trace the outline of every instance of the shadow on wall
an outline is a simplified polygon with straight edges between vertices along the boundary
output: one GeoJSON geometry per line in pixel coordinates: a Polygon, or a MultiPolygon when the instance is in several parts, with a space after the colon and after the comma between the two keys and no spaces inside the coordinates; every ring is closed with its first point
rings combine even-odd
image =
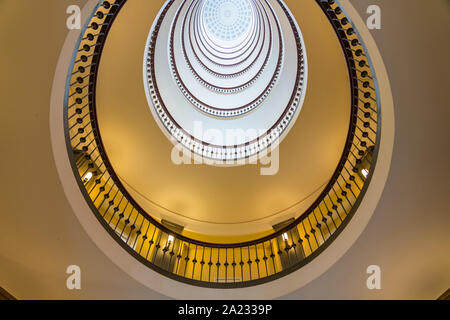
{"type": "Polygon", "coordinates": [[[17,300],[16,298],[4,289],[5,288],[0,287],[0,300],[17,300]]]}

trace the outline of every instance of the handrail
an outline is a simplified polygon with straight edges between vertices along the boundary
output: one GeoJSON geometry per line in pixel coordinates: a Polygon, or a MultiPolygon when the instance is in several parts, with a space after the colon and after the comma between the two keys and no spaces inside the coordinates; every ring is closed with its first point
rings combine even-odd
{"type": "MultiPolygon", "coordinates": [[[[171,230],[159,222],[139,206],[122,184],[109,161],[99,130],[96,111],[96,89],[98,70],[104,46],[110,29],[126,0],[99,1],[82,31],[74,52],[68,73],[64,106],[64,122],[67,147],[72,168],[82,193],[97,219],[120,245],[137,259],[152,269],[170,278],[198,286],[221,288],[236,288],[250,286],[274,280],[300,268],[315,258],[339,235],[355,213],[366,191],[376,164],[381,131],[380,106],[377,81],[369,55],[355,27],[338,2],[333,0],[316,0],[331,23],[340,41],[347,64],[350,78],[351,102],[350,126],[345,148],[333,177],[315,202],[291,224],[263,238],[247,242],[227,244],[202,242],[185,236],[171,230]]],[[[175,0],[171,0],[164,5],[163,14],[175,0]]],[[[277,0],[283,8],[284,2],[277,0]]]]}

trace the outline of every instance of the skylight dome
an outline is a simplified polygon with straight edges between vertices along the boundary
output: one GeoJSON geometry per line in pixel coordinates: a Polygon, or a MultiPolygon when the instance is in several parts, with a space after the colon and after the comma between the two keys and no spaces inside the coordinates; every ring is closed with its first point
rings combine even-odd
{"type": "Polygon", "coordinates": [[[145,87],[150,108],[161,129],[174,144],[182,147],[186,154],[193,154],[218,165],[239,165],[246,163],[237,161],[259,157],[276,148],[293,126],[302,108],[307,84],[307,64],[306,53],[301,32],[290,12],[282,2],[267,0],[174,0],[154,23],[148,38],[144,67],[145,87]]]}
{"type": "Polygon", "coordinates": [[[248,0],[207,0],[204,4],[202,12],[202,22],[206,27],[206,33],[209,38],[210,39],[220,45],[227,47],[239,44],[250,32],[255,23],[255,14],[251,2],[248,0]]]}

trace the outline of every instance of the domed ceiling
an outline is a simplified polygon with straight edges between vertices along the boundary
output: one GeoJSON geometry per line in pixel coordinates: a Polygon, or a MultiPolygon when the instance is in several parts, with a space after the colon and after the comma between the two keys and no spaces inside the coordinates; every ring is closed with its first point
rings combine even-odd
{"type": "Polygon", "coordinates": [[[270,232],[272,225],[300,215],[311,205],[330,179],[342,154],[348,132],[350,115],[350,94],[348,72],[342,49],[331,26],[318,5],[312,1],[193,0],[189,1],[153,1],[129,1],[114,22],[104,49],[99,71],[97,93],[97,111],[102,139],[112,165],[129,192],[150,215],[185,226],[186,231],[218,236],[241,236],[270,232]]]}

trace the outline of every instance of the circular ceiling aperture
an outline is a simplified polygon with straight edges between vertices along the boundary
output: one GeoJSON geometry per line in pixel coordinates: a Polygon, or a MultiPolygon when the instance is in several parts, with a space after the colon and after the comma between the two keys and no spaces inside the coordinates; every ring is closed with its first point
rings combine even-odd
{"type": "Polygon", "coordinates": [[[210,38],[215,38],[220,41],[225,41],[230,44],[247,33],[254,23],[254,16],[251,1],[247,0],[206,0],[203,6],[203,10],[202,21],[205,25],[210,38]]]}
{"type": "Polygon", "coordinates": [[[204,158],[212,164],[237,164],[238,160],[253,159],[262,153],[277,147],[292,127],[300,113],[305,95],[307,75],[307,62],[302,34],[295,20],[281,1],[253,0],[200,0],[184,1],[169,1],[156,19],[148,37],[144,62],[144,77],[147,99],[155,119],[165,134],[174,144],[182,147],[186,154],[204,158]]]}

